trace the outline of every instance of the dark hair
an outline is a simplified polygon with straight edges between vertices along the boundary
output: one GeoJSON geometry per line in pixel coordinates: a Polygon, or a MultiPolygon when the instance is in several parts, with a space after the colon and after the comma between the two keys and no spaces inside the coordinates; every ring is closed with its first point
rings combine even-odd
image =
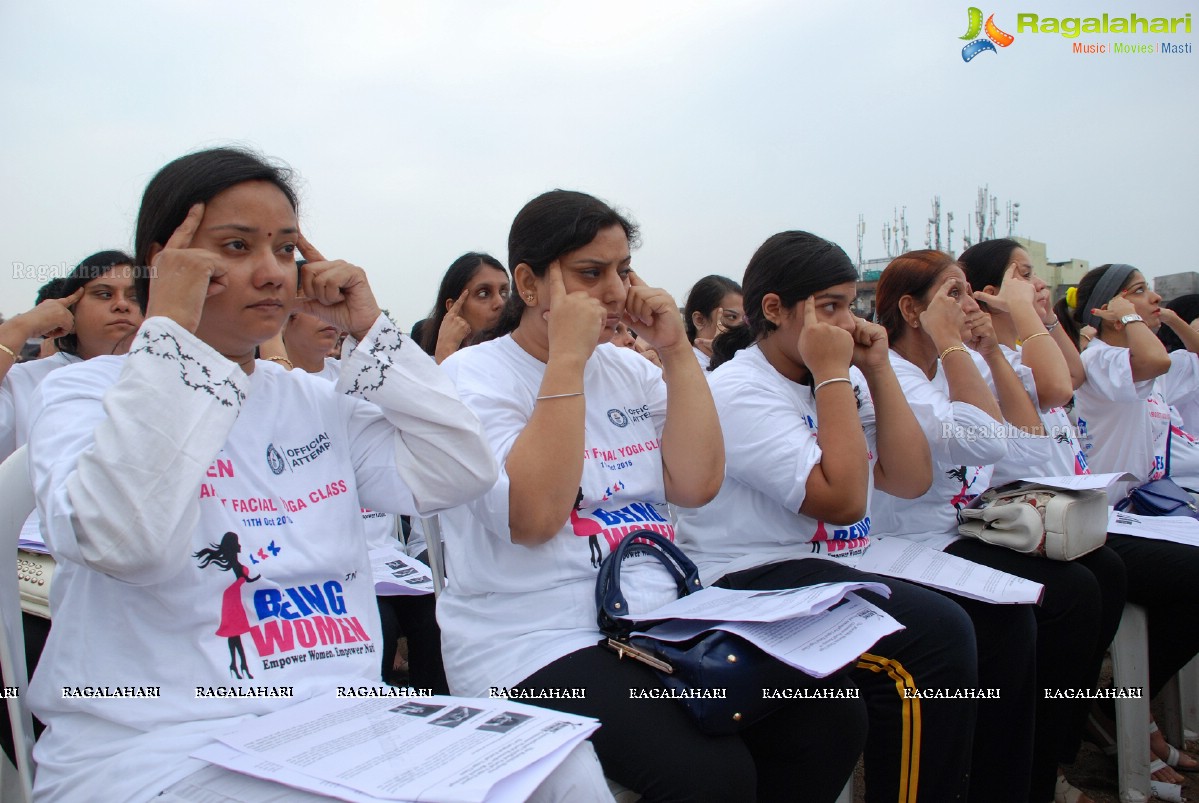
{"type": "Polygon", "coordinates": [[[847,282],[857,282],[857,272],[851,260],[839,246],[814,234],[802,231],[787,231],[770,236],[756,251],[749,261],[742,281],[744,310],[744,322],[714,339],[710,371],[733,357],[735,353],[767,335],[777,327],[763,316],[762,303],[765,296],[771,293],[778,295],[782,306],[788,309],[823,289],[847,282]]]}
{"type": "Polygon", "coordinates": [[[449,266],[439,286],[437,298],[427,321],[422,328],[419,344],[426,353],[433,355],[435,351],[440,327],[447,313],[445,301],[449,299],[457,300],[469,283],[484,265],[500,270],[507,276],[507,270],[498,260],[486,253],[468,252],[458,258],[449,266]]]}
{"type": "Polygon", "coordinates": [[[200,568],[204,568],[211,564],[217,565],[220,569],[229,571],[240,565],[238,557],[240,546],[237,534],[233,532],[226,532],[222,538],[220,544],[210,544],[210,548],[205,548],[193,553],[193,557],[199,559],[200,568]]]}
{"type": "MultiPolygon", "coordinates": [[[[293,173],[289,168],[268,162],[265,157],[241,148],[223,147],[198,152],[179,157],[165,166],[151,179],[144,192],[136,225],[135,242],[136,265],[144,266],[150,265],[150,251],[154,245],[164,246],[195,203],[206,203],[225,190],[247,181],[266,181],[275,185],[287,198],[293,209],[298,211],[298,197],[292,185],[293,173]]],[[[149,277],[147,271],[135,278],[138,299],[144,315],[149,295],[149,277]]]]}
{"type": "Polygon", "coordinates": [[[39,305],[45,300],[62,298],[63,295],[61,291],[66,281],[64,277],[54,277],[39,288],[35,301],[35,306],[39,305]]]}
{"type": "MultiPolygon", "coordinates": [[[[1084,275],[1077,285],[1076,294],[1077,307],[1070,308],[1065,297],[1055,304],[1054,311],[1063,327],[1077,348],[1080,344],[1080,332],[1086,321],[1086,315],[1092,307],[1091,297],[1097,285],[1112,264],[1110,263],[1095,268],[1084,275]]],[[[1120,290],[1124,289],[1131,283],[1133,274],[1130,273],[1120,290]]],[[[1103,304],[1107,303],[1111,299],[1104,299],[1103,304]]]]}
{"type": "MultiPolygon", "coordinates": [[[[1185,294],[1174,299],[1164,306],[1176,313],[1188,325],[1199,316],[1199,294],[1185,294]]],[[[1157,333],[1159,338],[1170,352],[1185,349],[1185,345],[1174,331],[1168,326],[1161,326],[1157,333]]]]}
{"type": "Polygon", "coordinates": [[[899,307],[900,300],[907,295],[922,299],[934,285],[938,278],[946,269],[955,264],[954,258],[946,253],[934,250],[918,250],[903,254],[891,261],[884,270],[876,286],[876,321],[886,329],[890,343],[893,347],[905,329],[905,322],[899,307]]]}
{"type": "Polygon", "coordinates": [[[742,294],[742,287],[731,279],[720,275],[709,275],[699,280],[689,291],[684,311],[684,321],[688,341],[694,344],[698,331],[692,319],[693,313],[698,312],[708,318],[714,310],[719,308],[724,297],[731,293],[742,294]]]}
{"type": "MultiPolygon", "coordinates": [[[[508,242],[508,263],[514,275],[518,264],[527,264],[536,277],[543,277],[552,262],[565,254],[583,247],[592,242],[600,231],[617,225],[622,228],[632,249],[638,244],[638,226],[603,202],[585,193],[557,189],[543,194],[528,202],[518,213],[511,226],[508,242]]],[[[479,339],[499,337],[517,329],[525,308],[525,302],[514,289],[507,301],[495,328],[479,339]]]]}
{"type": "MultiPolygon", "coordinates": [[[[42,302],[42,292],[52,292],[57,294],[45,296],[49,298],[66,298],[91,282],[99,278],[109,270],[118,265],[134,265],[134,259],[123,251],[109,250],[96,253],[86,258],[65,277],[50,282],[39,291],[38,303],[42,302]]],[[[55,339],[55,344],[60,351],[77,356],[79,346],[77,333],[73,331],[55,339]]],[[[135,283],[138,272],[134,271],[135,283]]]]}
{"type": "MultiPolygon", "coordinates": [[[[962,252],[956,259],[966,274],[967,280],[973,289],[980,290],[988,286],[1001,287],[1008,266],[1011,264],[1011,256],[1015,249],[1024,247],[1014,239],[1004,238],[980,242],[962,252]]],[[[986,309],[985,305],[980,302],[980,306],[986,309]]]]}

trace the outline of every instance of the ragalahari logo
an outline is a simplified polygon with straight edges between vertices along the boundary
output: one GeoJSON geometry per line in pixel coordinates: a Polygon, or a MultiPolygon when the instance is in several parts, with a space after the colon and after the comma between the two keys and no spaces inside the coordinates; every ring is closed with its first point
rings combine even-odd
{"type": "Polygon", "coordinates": [[[970,40],[962,49],[962,57],[965,62],[969,62],[979,54],[986,51],[997,52],[996,45],[1000,47],[1007,47],[1014,41],[1014,37],[998,28],[994,21],[994,14],[988,16],[984,25],[982,11],[976,7],[969,7],[968,12],[968,31],[959,39],[970,40]],[[986,33],[986,38],[978,38],[981,31],[986,33]]]}

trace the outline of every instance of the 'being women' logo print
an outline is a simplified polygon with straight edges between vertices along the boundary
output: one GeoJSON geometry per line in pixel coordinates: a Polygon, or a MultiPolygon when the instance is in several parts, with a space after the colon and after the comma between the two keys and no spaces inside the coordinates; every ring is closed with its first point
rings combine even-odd
{"type": "Polygon", "coordinates": [[[969,62],[979,54],[986,51],[997,52],[996,45],[1000,47],[1006,47],[1012,44],[1014,37],[1000,29],[995,23],[993,14],[988,16],[984,25],[982,11],[976,7],[969,7],[968,12],[968,31],[959,39],[970,40],[962,49],[962,57],[965,62],[969,62]],[[985,38],[979,38],[980,31],[985,33],[985,38]]]}

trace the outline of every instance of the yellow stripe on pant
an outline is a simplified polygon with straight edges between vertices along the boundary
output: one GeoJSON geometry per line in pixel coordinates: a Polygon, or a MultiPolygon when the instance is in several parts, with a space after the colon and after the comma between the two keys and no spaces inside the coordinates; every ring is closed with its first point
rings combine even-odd
{"type": "Polygon", "coordinates": [[[902,718],[902,732],[900,778],[897,803],[917,803],[918,780],[920,756],[921,718],[920,700],[917,696],[905,694],[905,689],[917,690],[914,680],[904,667],[897,661],[864,652],[858,659],[857,667],[877,673],[884,672],[895,681],[896,691],[900,699],[902,718]]]}

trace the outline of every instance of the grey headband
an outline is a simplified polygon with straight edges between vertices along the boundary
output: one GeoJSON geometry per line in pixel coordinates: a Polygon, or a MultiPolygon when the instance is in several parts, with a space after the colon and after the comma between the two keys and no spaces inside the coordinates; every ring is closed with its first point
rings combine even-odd
{"type": "Polygon", "coordinates": [[[1127,279],[1136,269],[1131,265],[1120,263],[1111,265],[1104,273],[1086,300],[1085,323],[1099,330],[1101,326],[1102,319],[1091,311],[1108,303],[1119,291],[1127,279]]]}

